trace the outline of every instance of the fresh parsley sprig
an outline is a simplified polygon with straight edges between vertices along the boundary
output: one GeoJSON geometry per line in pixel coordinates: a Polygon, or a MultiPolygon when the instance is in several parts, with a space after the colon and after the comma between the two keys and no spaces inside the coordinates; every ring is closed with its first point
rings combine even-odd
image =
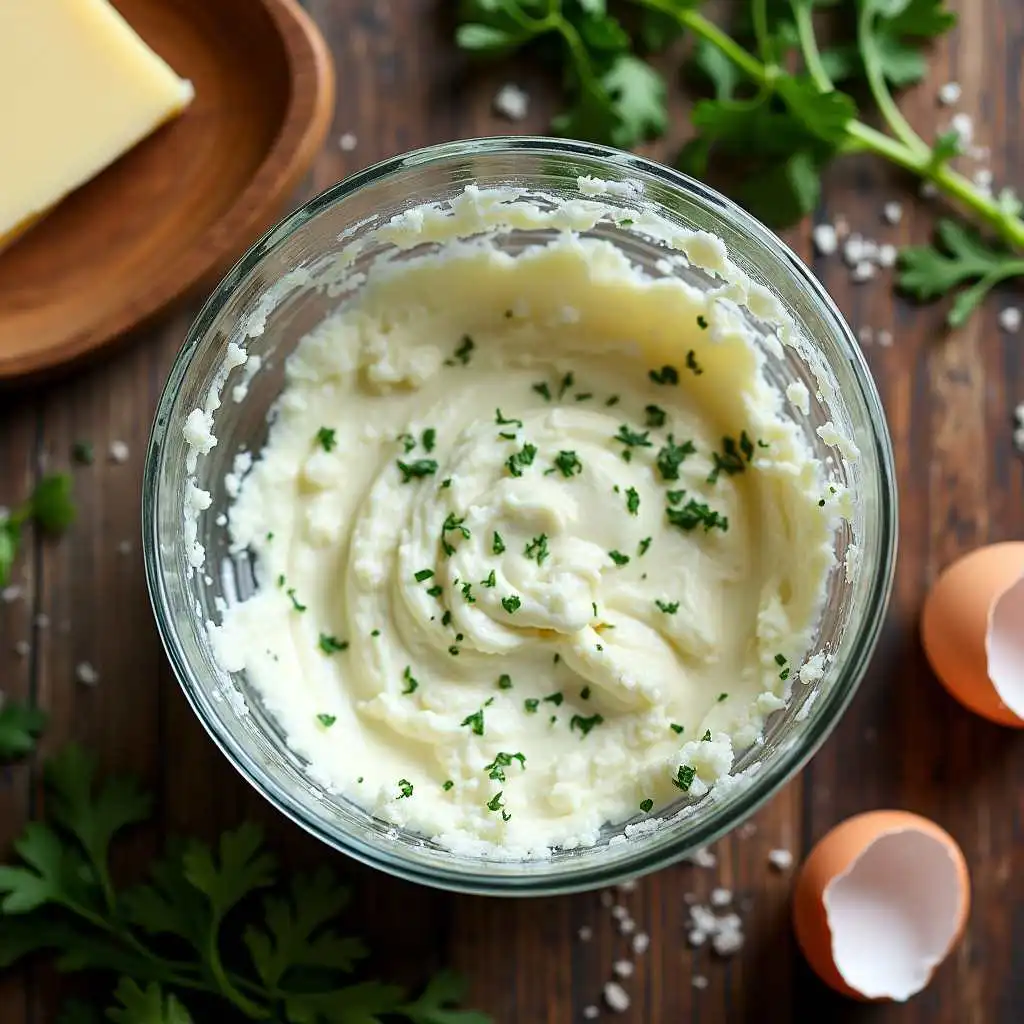
{"type": "Polygon", "coordinates": [[[0,763],[23,757],[34,749],[36,740],[45,726],[47,718],[46,714],[38,709],[9,699],[0,699],[0,763]]]}
{"type": "MultiPolygon", "coordinates": [[[[452,1008],[464,996],[464,984],[449,971],[437,974],[416,999],[402,987],[375,980],[353,981],[352,974],[369,953],[362,941],[338,931],[338,919],[350,896],[326,868],[283,879],[256,826],[248,823],[223,834],[215,848],[196,840],[170,844],[164,858],[152,866],[148,881],[126,889],[116,888],[110,866],[111,848],[126,829],[148,817],[152,800],[131,780],[120,777],[97,783],[94,758],[72,745],[47,764],[47,820],[31,822],[15,845],[17,863],[0,867],[0,967],[7,967],[33,953],[54,952],[60,971],[97,971],[118,980],[105,1018],[122,1024],[193,1024],[189,1006],[194,999],[204,1008],[216,1003],[239,1019],[314,1024],[343,1021],[377,1024],[396,1019],[418,1024],[490,1024],[488,1015],[452,1008]]],[[[100,1015],[78,1002],[64,1019],[99,1022],[100,1015]]]]}
{"type": "Polygon", "coordinates": [[[945,220],[938,225],[938,247],[912,247],[902,252],[900,286],[923,301],[959,291],[948,318],[953,327],[963,323],[997,281],[1024,276],[1024,206],[1010,189],[993,196],[950,165],[963,148],[955,131],[938,132],[930,141],[913,128],[898,106],[892,91],[922,80],[928,67],[921,49],[957,23],[945,0],[756,0],[729,6],[738,12],[727,28],[701,13],[702,0],[623,0],[624,21],[617,20],[606,0],[466,0],[456,35],[459,46],[482,55],[504,55],[527,48],[551,59],[564,71],[566,109],[551,125],[557,133],[628,148],[667,129],[665,86],[660,74],[633,51],[661,49],[683,34],[692,38],[687,71],[710,95],[695,104],[691,118],[695,132],[679,154],[679,167],[699,178],[715,177],[750,210],[773,226],[786,226],[811,213],[820,199],[823,170],[834,160],[855,153],[872,153],[927,182],[971,220],[973,231],[945,220]],[[871,107],[883,125],[879,130],[861,115],[860,105],[871,107]],[[977,236],[981,229],[993,237],[991,242],[977,236]]]}
{"type": "Polygon", "coordinates": [[[70,475],[61,473],[44,476],[36,486],[29,499],[11,510],[5,517],[0,514],[0,587],[6,586],[21,542],[23,528],[31,522],[47,533],[56,534],[65,530],[74,520],[76,512],[73,501],[70,475]]]}
{"type": "Polygon", "coordinates": [[[482,57],[504,56],[526,48],[551,55],[564,74],[567,107],[555,117],[551,127],[557,134],[577,138],[587,138],[628,149],[644,139],[662,134],[667,126],[666,91],[662,74],[631,52],[631,38],[621,23],[608,11],[605,0],[465,0],[455,38],[459,46],[482,57]]]}

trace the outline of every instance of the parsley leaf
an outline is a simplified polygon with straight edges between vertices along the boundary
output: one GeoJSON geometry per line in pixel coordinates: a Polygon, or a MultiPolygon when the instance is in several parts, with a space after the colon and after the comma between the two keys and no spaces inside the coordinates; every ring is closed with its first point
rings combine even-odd
{"type": "Polygon", "coordinates": [[[346,651],[349,645],[348,641],[341,641],[331,635],[321,633],[319,636],[318,647],[324,653],[328,655],[346,651]]]}
{"type": "Polygon", "coordinates": [[[724,437],[722,443],[722,453],[713,452],[713,468],[707,479],[708,484],[716,483],[722,471],[731,476],[745,471],[746,465],[753,459],[754,447],[747,433],[742,431],[738,442],[730,437],[724,437]]]}
{"type": "Polygon", "coordinates": [[[632,461],[632,448],[643,448],[654,447],[649,438],[649,431],[640,432],[632,430],[628,425],[624,424],[619,427],[618,433],[612,439],[626,446],[622,454],[624,461],[632,461]]]}
{"type": "Polygon", "coordinates": [[[475,346],[473,339],[468,335],[463,335],[459,345],[456,349],[452,358],[446,361],[447,365],[453,365],[457,362],[463,365],[467,365],[475,346]]]}
{"type": "Polygon", "coordinates": [[[518,761],[521,769],[525,769],[526,757],[520,752],[514,753],[499,752],[491,763],[484,767],[484,771],[488,773],[488,778],[502,783],[506,782],[505,768],[511,766],[514,761],[518,761]]]}
{"type": "Polygon", "coordinates": [[[707,504],[691,499],[683,508],[666,508],[666,517],[670,523],[688,532],[694,530],[698,526],[703,525],[705,532],[709,532],[712,528],[716,528],[724,532],[728,530],[728,518],[709,508],[707,504]]]}
{"type": "Polygon", "coordinates": [[[36,740],[44,729],[48,716],[39,709],[7,699],[0,706],[0,762],[4,762],[25,756],[34,749],[36,740]]]}
{"type": "Polygon", "coordinates": [[[42,478],[27,501],[12,509],[5,518],[0,518],[0,587],[6,586],[21,541],[22,527],[29,522],[33,522],[46,532],[55,534],[63,531],[74,521],[76,510],[73,502],[71,478],[68,474],[51,474],[42,478]]]}
{"type": "Polygon", "coordinates": [[[513,454],[506,462],[506,466],[513,477],[523,477],[523,468],[532,464],[536,455],[537,451],[536,447],[529,443],[525,443],[519,452],[513,454]]]}
{"type": "Polygon", "coordinates": [[[584,738],[593,728],[603,723],[603,716],[599,714],[595,714],[589,717],[585,717],[575,713],[570,720],[570,732],[578,728],[584,738]]]}
{"type": "Polygon", "coordinates": [[[408,483],[414,479],[418,479],[433,475],[437,472],[438,464],[435,459],[421,459],[408,463],[396,459],[396,464],[402,475],[402,483],[408,483]]]}
{"type": "Polygon", "coordinates": [[[106,1017],[115,1024],[193,1024],[193,1019],[174,995],[165,993],[159,985],[154,982],[143,988],[130,978],[122,977],[113,995],[120,1005],[107,1010],[106,1017]]]}
{"type": "Polygon", "coordinates": [[[679,480],[679,468],[688,456],[697,452],[693,441],[687,440],[680,445],[675,443],[674,436],[669,433],[666,445],[659,450],[656,460],[657,466],[661,475],[664,480],[679,480]]]}
{"type": "Polygon", "coordinates": [[[554,461],[555,466],[561,471],[563,477],[570,478],[575,475],[582,473],[583,465],[577,456],[576,451],[560,451],[554,461]]]}
{"type": "Polygon", "coordinates": [[[544,533],[535,537],[525,545],[524,556],[529,560],[535,560],[540,566],[548,556],[549,558],[548,539],[544,533]]]}
{"type": "Polygon", "coordinates": [[[650,404],[645,407],[646,419],[646,426],[653,428],[659,428],[665,425],[667,416],[666,412],[657,405],[650,404]]]}
{"type": "Polygon", "coordinates": [[[678,371],[674,366],[665,365],[659,370],[650,370],[648,376],[653,382],[660,385],[678,385],[679,379],[678,371]]]}
{"type": "Polygon", "coordinates": [[[903,249],[900,255],[901,271],[898,284],[902,289],[920,300],[932,299],[972,282],[958,294],[948,314],[947,321],[952,327],[962,326],[994,286],[1004,279],[1024,275],[1024,260],[1007,250],[990,246],[973,231],[950,219],[941,219],[936,230],[939,246],[912,246],[903,249]]]}
{"type": "Polygon", "coordinates": [[[685,792],[689,790],[696,776],[696,769],[688,765],[680,765],[676,776],[671,780],[674,786],[685,792]]]}
{"type": "MultiPolygon", "coordinates": [[[[54,950],[61,970],[92,970],[120,976],[107,1017],[119,1024],[192,1024],[188,1003],[195,997],[201,1010],[253,1019],[298,1022],[331,1021],[376,1024],[382,1014],[420,1024],[490,1024],[487,1016],[448,1008],[462,996],[462,983],[443,971],[414,999],[399,986],[369,980],[353,982],[348,977],[368,953],[362,942],[339,932],[336,919],[348,902],[348,893],[326,869],[281,881],[258,827],[249,823],[224,833],[214,848],[195,840],[169,843],[166,856],[152,864],[149,878],[125,892],[114,889],[110,860],[112,843],[126,827],[146,817],[151,800],[129,780],[116,777],[97,783],[94,758],[71,746],[47,764],[46,822],[31,822],[15,845],[18,863],[0,867],[0,963],[6,966],[35,951],[54,950]],[[174,937],[170,946],[153,938],[174,937]]],[[[73,1021],[98,1021],[78,1004],[73,1021]]],[[[413,783],[402,778],[399,798],[412,796],[413,783]]]]}

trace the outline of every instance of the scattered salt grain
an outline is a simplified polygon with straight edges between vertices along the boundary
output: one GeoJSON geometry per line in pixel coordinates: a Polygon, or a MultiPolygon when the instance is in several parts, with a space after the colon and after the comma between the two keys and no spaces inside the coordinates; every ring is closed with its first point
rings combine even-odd
{"type": "Polygon", "coordinates": [[[1024,426],[1024,402],[1016,407],[1014,413],[1015,419],[1019,425],[1024,426]]]}
{"type": "Polygon", "coordinates": [[[49,628],[50,624],[50,617],[44,613],[39,613],[34,617],[33,622],[34,626],[39,629],[42,630],[49,628]]]}
{"type": "Polygon", "coordinates": [[[700,847],[686,857],[687,861],[699,867],[706,868],[714,868],[717,864],[717,856],[705,847],[700,847]]]}
{"type": "Polygon", "coordinates": [[[499,114],[513,121],[521,121],[527,116],[529,103],[529,95],[517,85],[510,83],[503,86],[495,96],[493,102],[494,109],[499,114]]]}
{"type": "Polygon", "coordinates": [[[938,194],[938,187],[932,180],[924,180],[919,187],[919,193],[921,197],[928,199],[935,198],[938,194]]]}
{"type": "Polygon", "coordinates": [[[712,890],[710,894],[710,902],[713,907],[720,908],[727,906],[732,902],[732,892],[727,889],[719,887],[712,890]]]}
{"type": "Polygon", "coordinates": [[[873,263],[864,260],[858,263],[853,269],[851,275],[852,280],[856,283],[863,283],[875,277],[876,269],[873,263]]]}
{"type": "Polygon", "coordinates": [[[945,106],[951,106],[955,104],[960,100],[962,93],[961,85],[958,82],[952,81],[943,84],[939,89],[937,95],[939,103],[945,106]]]}
{"type": "Polygon", "coordinates": [[[1000,328],[1009,333],[1015,333],[1019,330],[1022,320],[1022,315],[1020,310],[1015,307],[1006,307],[998,314],[998,323],[1000,328]]]}
{"type": "Polygon", "coordinates": [[[128,445],[124,441],[118,440],[110,442],[109,449],[109,456],[111,461],[120,464],[127,462],[130,452],[128,445]]]}
{"type": "Polygon", "coordinates": [[[612,908],[614,901],[614,895],[608,890],[603,890],[600,895],[600,902],[603,908],[612,908]]]}
{"type": "Polygon", "coordinates": [[[779,848],[771,850],[768,855],[768,860],[770,865],[780,872],[789,870],[792,867],[794,858],[791,852],[786,849],[779,848]]]}
{"type": "Polygon", "coordinates": [[[648,950],[650,943],[649,935],[645,932],[637,932],[632,939],[632,948],[635,955],[642,955],[648,950]]]}
{"type": "Polygon", "coordinates": [[[635,931],[636,925],[633,919],[627,917],[620,922],[619,929],[620,934],[624,936],[629,936],[635,931]]]}
{"type": "Polygon", "coordinates": [[[582,1014],[583,1018],[589,1020],[593,1020],[598,1018],[600,1012],[598,1007],[594,1005],[589,1005],[583,1008],[582,1014]]]}
{"type": "Polygon", "coordinates": [[[99,672],[88,662],[80,662],[75,669],[75,677],[77,681],[87,686],[96,686],[99,681],[99,672]]]}
{"type": "Polygon", "coordinates": [[[120,555],[125,556],[131,554],[133,547],[132,542],[128,540],[123,540],[118,545],[117,550],[120,555]]]}
{"type": "Polygon", "coordinates": [[[618,960],[613,965],[613,971],[619,978],[627,978],[632,976],[634,972],[634,967],[633,963],[627,960],[618,960]]]}
{"type": "Polygon", "coordinates": [[[692,984],[695,989],[702,990],[708,989],[709,981],[704,975],[695,975],[692,979],[692,984]]]}
{"type": "Polygon", "coordinates": [[[616,905],[611,907],[611,916],[620,921],[625,919],[630,915],[626,907],[621,905],[616,905]]]}
{"type": "Polygon", "coordinates": [[[19,585],[12,584],[0,590],[0,600],[4,603],[12,603],[20,598],[23,592],[23,588],[19,585]]]}
{"type": "Polygon", "coordinates": [[[22,658],[26,658],[29,654],[31,649],[29,643],[23,639],[14,643],[14,650],[17,655],[22,658]]]}
{"type": "Polygon", "coordinates": [[[757,833],[757,825],[753,822],[746,822],[739,830],[738,834],[740,839],[746,839],[751,837],[757,833]]]}
{"type": "Polygon", "coordinates": [[[589,942],[593,936],[593,929],[589,926],[581,926],[578,930],[577,934],[580,941],[583,942],[589,942]]]}
{"type": "Polygon", "coordinates": [[[888,243],[880,245],[877,256],[878,265],[884,268],[890,268],[896,265],[898,251],[895,245],[888,243]]]}
{"type": "Polygon", "coordinates": [[[867,255],[865,241],[861,235],[857,233],[853,233],[846,240],[843,245],[843,257],[845,261],[849,266],[853,267],[865,259],[867,255]]]}
{"type": "Polygon", "coordinates": [[[897,225],[901,222],[903,214],[903,209],[902,204],[897,201],[888,201],[883,208],[883,217],[886,222],[891,225],[897,225]]]}
{"type": "Polygon", "coordinates": [[[868,346],[872,344],[874,339],[874,333],[872,328],[866,326],[858,329],[857,333],[857,337],[862,346],[868,346]]]}
{"type": "Polygon", "coordinates": [[[744,938],[741,919],[737,913],[730,913],[719,916],[709,907],[698,905],[690,906],[690,928],[688,939],[692,946],[701,946],[710,938],[714,950],[721,956],[728,956],[742,948],[744,938]]]}
{"type": "Polygon", "coordinates": [[[614,981],[610,981],[604,984],[603,994],[605,1001],[612,1010],[619,1013],[625,1012],[630,1007],[630,998],[626,992],[620,984],[614,981]]]}
{"type": "Polygon", "coordinates": [[[821,255],[830,255],[836,253],[838,246],[838,238],[836,229],[833,225],[825,223],[817,225],[813,228],[812,238],[815,249],[821,255]]]}
{"type": "Polygon", "coordinates": [[[950,122],[949,128],[958,135],[962,148],[966,149],[970,146],[973,140],[973,133],[974,129],[973,120],[968,114],[962,112],[954,115],[950,122]]]}
{"type": "Polygon", "coordinates": [[[885,348],[891,347],[893,343],[893,336],[892,332],[886,329],[879,329],[876,335],[876,340],[879,346],[885,348]]]}
{"type": "Polygon", "coordinates": [[[619,892],[628,893],[635,891],[637,887],[637,881],[630,879],[618,884],[616,888],[617,888],[619,892]]]}
{"type": "Polygon", "coordinates": [[[355,150],[358,144],[357,136],[350,132],[345,132],[340,137],[338,143],[340,149],[344,152],[350,152],[355,150]]]}

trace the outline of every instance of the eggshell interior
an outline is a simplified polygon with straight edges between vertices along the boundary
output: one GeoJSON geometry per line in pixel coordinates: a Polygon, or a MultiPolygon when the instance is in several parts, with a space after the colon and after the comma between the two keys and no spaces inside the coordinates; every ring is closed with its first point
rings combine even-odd
{"type": "Polygon", "coordinates": [[[1024,575],[993,603],[990,614],[986,640],[986,651],[989,677],[1002,702],[1019,718],[1024,719],[1024,575]]]}
{"type": "Polygon", "coordinates": [[[959,851],[952,840],[910,828],[880,834],[865,848],[844,873],[834,878],[824,891],[823,899],[832,940],[832,959],[845,984],[867,998],[904,1001],[923,989],[957,938],[966,911],[959,851]]]}
{"type": "Polygon", "coordinates": [[[835,990],[853,999],[906,999],[925,984],[934,967],[952,948],[965,929],[970,905],[970,881],[966,861],[954,839],[931,820],[902,810],[876,810],[847,818],[819,840],[801,866],[793,895],[793,922],[800,949],[818,976],[835,990]]]}
{"type": "MultiPolygon", "coordinates": [[[[1015,599],[1011,598],[1004,609],[1002,598],[1008,598],[1024,571],[1024,542],[1007,542],[979,548],[955,562],[942,573],[929,592],[922,614],[921,637],[929,661],[939,680],[954,698],[972,711],[1000,724],[1024,729],[1024,716],[1015,712],[1014,707],[1021,709],[1021,669],[1012,666],[1013,650],[1002,638],[1024,629],[1015,599]],[[991,676],[993,654],[1000,679],[998,687],[991,676]]],[[[1018,634],[1014,648],[1021,643],[1018,634]]]]}

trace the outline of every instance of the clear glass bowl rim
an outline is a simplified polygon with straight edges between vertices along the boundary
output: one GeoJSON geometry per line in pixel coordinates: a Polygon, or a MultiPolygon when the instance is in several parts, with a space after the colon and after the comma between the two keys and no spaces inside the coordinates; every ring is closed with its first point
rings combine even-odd
{"type": "Polygon", "coordinates": [[[184,695],[211,738],[243,778],[285,816],[335,850],[404,879],[447,890],[492,895],[547,895],[592,889],[674,864],[687,850],[712,843],[755,812],[800,771],[823,744],[855,695],[881,632],[892,588],[896,557],[898,513],[893,450],[881,400],[861,349],[835,304],[811,271],[784,242],[731,200],[693,178],[647,158],[591,143],[537,136],[468,139],[421,148],[378,162],[349,176],[296,209],[256,241],[216,286],[192,323],[162,391],[148,445],[143,479],[142,532],[146,580],[160,638],[184,695]],[[880,479],[878,522],[877,564],[864,568],[872,573],[867,605],[847,659],[822,697],[802,738],[774,756],[743,791],[724,806],[687,822],[685,838],[652,851],[639,844],[634,857],[607,865],[579,863],[580,871],[555,875],[543,872],[543,865],[527,864],[522,876],[465,877],[453,862],[453,869],[426,868],[400,855],[388,855],[363,843],[358,835],[337,833],[311,818],[285,787],[280,786],[225,726],[183,652],[162,578],[157,509],[162,460],[167,450],[167,428],[178,390],[222,309],[259,263],[315,217],[375,183],[409,170],[476,156],[515,156],[581,158],[606,164],[619,175],[641,172],[702,206],[709,216],[729,221],[787,265],[794,282],[814,302],[852,366],[868,416],[880,479]]]}

